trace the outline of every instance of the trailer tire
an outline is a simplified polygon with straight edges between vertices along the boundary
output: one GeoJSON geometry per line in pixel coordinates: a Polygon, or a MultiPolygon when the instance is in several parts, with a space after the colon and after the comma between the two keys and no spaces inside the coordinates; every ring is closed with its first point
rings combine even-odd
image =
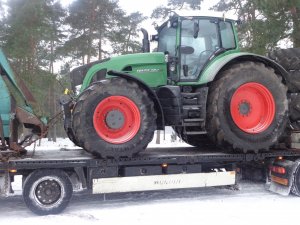
{"type": "Polygon", "coordinates": [[[135,82],[120,78],[112,78],[93,83],[90,87],[85,90],[79,97],[73,111],[73,128],[76,138],[81,146],[87,151],[103,158],[110,158],[131,157],[146,148],[148,144],[153,138],[154,133],[156,126],[156,122],[157,114],[154,108],[153,100],[149,97],[147,92],[135,82]]]}
{"type": "MultiPolygon", "coordinates": [[[[296,169],[294,174],[294,178],[291,189],[291,193],[295,195],[300,197],[300,165],[298,165],[296,169]]],[[[295,161],[299,163],[299,160],[295,161]]]]}
{"type": "Polygon", "coordinates": [[[207,128],[208,134],[212,141],[221,147],[228,147],[244,152],[252,151],[257,152],[260,150],[267,150],[276,143],[283,133],[286,127],[288,114],[288,103],[286,93],[286,87],[282,84],[279,76],[270,68],[261,63],[249,62],[241,62],[224,71],[220,74],[219,79],[213,82],[210,88],[208,99],[207,120],[207,128]]]}
{"type": "Polygon", "coordinates": [[[286,49],[283,49],[275,50],[270,53],[269,52],[269,57],[277,62],[287,70],[300,70],[300,48],[290,48],[286,49]]]}
{"type": "Polygon", "coordinates": [[[43,215],[56,214],[61,213],[68,205],[73,193],[73,189],[72,184],[67,174],[60,170],[39,170],[31,173],[25,180],[23,187],[23,198],[25,203],[30,210],[34,213],[39,215],[43,215]]]}

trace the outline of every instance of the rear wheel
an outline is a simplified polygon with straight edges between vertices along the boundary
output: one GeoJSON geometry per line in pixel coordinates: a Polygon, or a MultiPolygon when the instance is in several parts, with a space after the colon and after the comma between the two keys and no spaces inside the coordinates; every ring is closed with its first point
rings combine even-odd
{"type": "Polygon", "coordinates": [[[277,62],[281,65],[287,70],[300,70],[300,62],[299,64],[300,58],[300,48],[291,48],[287,49],[282,49],[276,50],[270,53],[269,52],[269,57],[277,62]]]}
{"type": "Polygon", "coordinates": [[[244,62],[235,65],[228,70],[222,72],[220,79],[214,82],[210,88],[208,100],[207,130],[210,138],[220,146],[229,145],[238,150],[247,151],[252,150],[256,152],[260,150],[267,150],[271,146],[275,144],[284,131],[287,121],[287,115],[288,105],[285,86],[281,83],[280,79],[271,68],[266,67],[264,64],[251,62],[244,62]]]}
{"type": "Polygon", "coordinates": [[[118,158],[119,157],[130,157],[144,149],[152,139],[154,134],[156,117],[157,117],[152,100],[148,96],[147,92],[140,87],[136,83],[120,78],[114,78],[94,83],[81,94],[73,110],[73,127],[76,138],[81,146],[88,151],[94,154],[105,158],[110,157],[118,158]]]}

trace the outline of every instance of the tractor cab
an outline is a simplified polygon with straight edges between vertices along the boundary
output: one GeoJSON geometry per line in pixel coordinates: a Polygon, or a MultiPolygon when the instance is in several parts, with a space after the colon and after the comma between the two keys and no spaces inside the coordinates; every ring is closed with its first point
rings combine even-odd
{"type": "Polygon", "coordinates": [[[217,17],[210,17],[196,16],[190,17],[180,16],[176,14],[167,21],[157,28],[158,34],[152,36],[151,40],[158,42],[157,52],[163,52],[169,56],[168,69],[169,73],[168,75],[171,80],[176,82],[181,81],[194,81],[198,80],[201,73],[210,62],[223,53],[229,50],[238,50],[237,38],[235,34],[235,25],[236,21],[217,17]]]}

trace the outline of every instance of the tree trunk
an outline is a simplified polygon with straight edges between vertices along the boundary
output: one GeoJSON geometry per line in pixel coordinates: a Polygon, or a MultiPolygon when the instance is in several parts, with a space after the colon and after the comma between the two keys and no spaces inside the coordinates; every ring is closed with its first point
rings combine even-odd
{"type": "Polygon", "coordinates": [[[99,38],[98,47],[98,59],[101,60],[102,60],[102,45],[101,38],[99,38]]]}
{"type": "Polygon", "coordinates": [[[295,48],[299,48],[300,46],[300,8],[296,7],[295,7],[291,10],[292,14],[293,28],[292,36],[293,42],[293,47],[295,48]]]}
{"type": "Polygon", "coordinates": [[[160,130],[157,130],[156,144],[160,144],[160,130]]]}

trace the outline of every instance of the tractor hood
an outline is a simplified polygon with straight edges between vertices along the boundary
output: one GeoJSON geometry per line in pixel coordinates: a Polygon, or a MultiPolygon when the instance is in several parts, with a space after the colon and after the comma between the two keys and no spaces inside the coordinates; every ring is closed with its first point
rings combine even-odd
{"type": "Polygon", "coordinates": [[[70,72],[71,78],[72,88],[74,92],[80,86],[80,93],[84,90],[93,82],[110,77],[106,73],[111,70],[123,72],[127,73],[130,75],[135,76],[142,80],[150,86],[153,87],[164,85],[167,83],[167,65],[164,54],[160,52],[154,53],[143,53],[123,55],[110,58],[101,61],[97,61],[77,68],[70,72]]]}

